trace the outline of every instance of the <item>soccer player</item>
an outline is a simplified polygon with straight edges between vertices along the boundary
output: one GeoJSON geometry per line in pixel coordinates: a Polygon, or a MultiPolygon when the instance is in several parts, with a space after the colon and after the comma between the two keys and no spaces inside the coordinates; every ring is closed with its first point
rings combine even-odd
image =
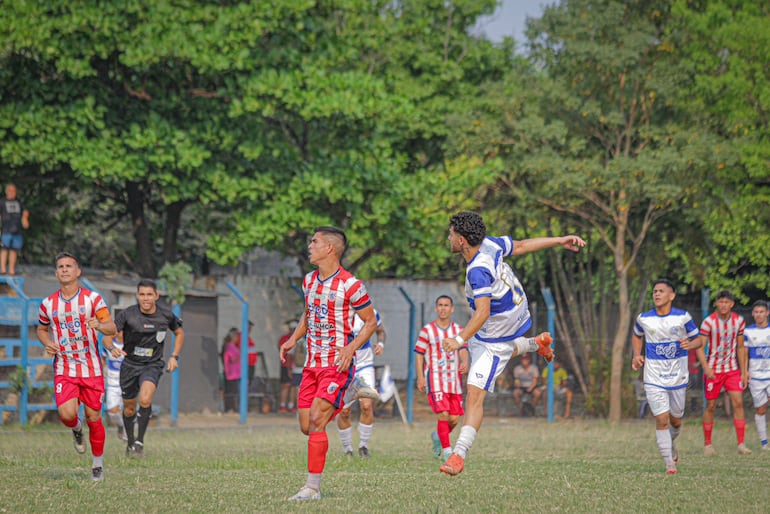
{"type": "Polygon", "coordinates": [[[748,380],[747,359],[744,350],[744,340],[745,322],[742,316],[732,311],[735,301],[731,291],[723,290],[717,294],[716,311],[710,315],[702,322],[700,330],[702,345],[696,351],[704,373],[704,386],[706,402],[702,423],[704,435],[704,455],[713,455],[715,451],[712,445],[713,419],[716,401],[723,387],[727,392],[733,407],[733,419],[738,445],[737,450],[739,454],[752,454],[751,450],[744,445],[745,427],[745,417],[742,398],[743,389],[748,380]],[[708,357],[702,347],[708,342],[708,357]]]}
{"type": "Polygon", "coordinates": [[[318,268],[307,274],[302,281],[306,310],[294,332],[281,348],[280,355],[282,362],[301,337],[306,336],[308,356],[302,377],[297,404],[300,429],[308,438],[308,475],[305,485],[290,500],[317,500],[321,499],[320,486],[328,449],[327,425],[343,406],[343,398],[355,374],[354,353],[369,340],[376,328],[376,316],[364,284],[341,266],[340,262],[347,245],[347,239],[342,229],[327,226],[316,228],[308,247],[309,261],[318,268]],[[365,323],[358,335],[353,336],[353,315],[355,311],[365,323]]]}
{"type": "Polygon", "coordinates": [[[116,326],[102,297],[97,293],[80,287],[78,280],[81,274],[78,260],[70,253],[60,253],[55,257],[56,275],[61,288],[43,300],[39,310],[38,338],[45,348],[47,355],[53,356],[55,398],[61,422],[72,430],[76,452],[83,454],[86,450],[83,438],[82,423],[78,416],[79,405],[83,403],[93,458],[91,480],[103,481],[103,455],[105,439],[105,430],[101,416],[102,402],[105,386],[96,330],[109,337],[116,333],[116,326]]]}
{"type": "Polygon", "coordinates": [[[440,295],[435,302],[436,319],[422,327],[414,348],[417,383],[417,389],[422,392],[426,392],[429,404],[434,413],[438,415],[436,429],[431,435],[434,456],[446,461],[452,453],[450,434],[458,424],[460,416],[464,414],[463,406],[461,373],[468,373],[468,345],[463,345],[455,352],[445,352],[441,344],[444,339],[457,337],[463,327],[451,320],[454,310],[453,299],[446,295],[440,295]]]}
{"type": "MultiPolygon", "coordinates": [[[[359,442],[358,453],[361,458],[370,458],[368,445],[373,429],[375,399],[362,397],[357,399],[351,396],[353,389],[349,387],[347,397],[343,399],[344,405],[337,418],[337,426],[344,453],[349,456],[353,456],[352,437],[352,424],[350,418],[351,409],[356,400],[359,402],[360,411],[358,428],[359,434],[359,442]]],[[[377,327],[375,331],[377,342],[373,347],[368,339],[357,351],[355,358],[355,369],[356,377],[368,387],[375,385],[374,356],[383,354],[386,333],[379,314],[375,308],[375,315],[377,322],[377,327]]],[[[359,315],[354,316],[353,336],[357,335],[365,324],[359,315]]]]}
{"type": "MultiPolygon", "coordinates": [[[[105,384],[106,388],[105,401],[105,407],[110,420],[117,426],[117,435],[120,440],[127,441],[127,437],[122,412],[123,406],[122,395],[120,385],[120,369],[124,358],[122,354],[116,358],[108,351],[104,348],[104,353],[106,364],[106,377],[105,384]]],[[[106,345],[111,346],[122,350],[123,344],[118,337],[112,337],[110,342],[106,345]]],[[[106,343],[103,340],[103,348],[106,343]]]]}
{"type": "Polygon", "coordinates": [[[551,346],[552,336],[546,332],[529,339],[523,336],[531,327],[527,297],[521,284],[509,265],[502,258],[511,255],[521,255],[557,246],[577,252],[586,242],[578,236],[546,237],[515,241],[510,237],[487,237],[483,218],[476,213],[462,212],[451,217],[449,225],[449,244],[452,252],[461,254],[467,264],[466,270],[465,293],[473,313],[467,324],[456,337],[443,339],[442,346],[447,353],[457,351],[467,340],[471,359],[467,382],[466,411],[464,423],[452,454],[440,468],[441,472],[457,476],[463,469],[466,456],[474,441],[483,419],[483,404],[486,393],[494,390],[495,380],[504,370],[508,361],[514,356],[535,351],[550,362],[554,356],[551,346]]]}
{"type": "Polygon", "coordinates": [[[744,344],[748,352],[749,387],[755,410],[755,423],[761,445],[761,449],[765,451],[770,450],[770,445],[768,447],[766,413],[770,399],[770,326],[768,322],[768,303],[763,300],[758,300],[753,304],[752,315],[755,323],[745,329],[744,335],[745,339],[744,344]]]}
{"type": "Polygon", "coordinates": [[[120,383],[124,405],[123,417],[127,436],[126,456],[143,457],[144,438],[151,415],[153,398],[164,369],[163,353],[165,340],[169,331],[173,332],[176,337],[173,351],[165,370],[173,373],[179,366],[180,353],[184,343],[184,332],[181,319],[176,316],[168,306],[157,303],[159,295],[155,281],[148,279],[143,279],[138,283],[136,296],[138,303],[118,313],[115,321],[117,328],[122,334],[124,349],[112,348],[111,352],[114,357],[125,356],[120,373],[120,383]],[[137,427],[136,435],[134,430],[135,418],[137,427]],[[139,406],[137,413],[137,401],[139,406]]]}
{"type": "Polygon", "coordinates": [[[638,315],[634,326],[632,340],[632,369],[636,371],[644,367],[644,389],[650,409],[656,420],[656,441],[666,468],[666,474],[676,474],[679,455],[674,442],[680,433],[685,404],[686,389],[689,382],[688,350],[697,349],[701,344],[698,328],[688,311],[671,307],[676,294],[673,285],[668,279],[658,279],[653,284],[652,293],[654,308],[638,315]]]}

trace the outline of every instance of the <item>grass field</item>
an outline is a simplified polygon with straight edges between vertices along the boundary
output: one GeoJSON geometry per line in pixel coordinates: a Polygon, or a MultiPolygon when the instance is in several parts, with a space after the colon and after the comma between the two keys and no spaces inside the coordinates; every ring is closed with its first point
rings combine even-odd
{"type": "Polygon", "coordinates": [[[344,458],[335,428],[329,427],[330,449],[322,485],[323,500],[314,502],[286,502],[305,482],[306,440],[291,421],[262,421],[257,425],[196,429],[149,428],[144,459],[131,461],[124,457],[124,446],[109,429],[105,458],[105,482],[90,482],[90,451],[84,456],[75,453],[69,432],[56,425],[28,428],[0,427],[0,512],[397,512],[402,514],[419,512],[462,513],[493,512],[767,512],[770,500],[767,478],[770,467],[770,452],[759,452],[754,426],[747,426],[747,441],[754,455],[738,456],[732,422],[717,419],[713,441],[718,454],[712,457],[702,456],[702,437],[699,420],[687,420],[678,444],[682,458],[677,476],[666,476],[655,442],[653,420],[633,421],[614,426],[602,421],[572,421],[549,424],[543,420],[487,419],[460,476],[451,478],[438,472],[438,461],[431,456],[429,435],[434,423],[425,420],[408,427],[394,420],[378,421],[371,444],[372,459],[344,458]]]}

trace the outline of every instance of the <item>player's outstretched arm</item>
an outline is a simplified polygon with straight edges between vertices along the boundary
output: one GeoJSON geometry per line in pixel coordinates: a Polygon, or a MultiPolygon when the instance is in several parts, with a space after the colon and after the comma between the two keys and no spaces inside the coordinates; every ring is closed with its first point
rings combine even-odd
{"type": "Polygon", "coordinates": [[[560,246],[568,250],[576,252],[581,248],[585,246],[586,242],[578,236],[574,235],[568,235],[559,237],[544,237],[527,239],[514,241],[513,255],[521,255],[534,252],[545,249],[560,246]]]}

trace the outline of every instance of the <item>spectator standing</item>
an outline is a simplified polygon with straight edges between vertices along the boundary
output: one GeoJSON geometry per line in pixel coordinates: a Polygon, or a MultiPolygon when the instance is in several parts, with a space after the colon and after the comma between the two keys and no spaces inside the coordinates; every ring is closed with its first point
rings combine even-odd
{"type": "Polygon", "coordinates": [[[704,455],[713,455],[715,451],[712,445],[713,419],[717,399],[723,387],[727,392],[733,409],[733,420],[738,444],[737,448],[738,454],[752,454],[751,450],[744,444],[745,430],[745,416],[742,397],[743,390],[748,380],[747,358],[744,349],[744,341],[745,321],[743,317],[732,311],[735,304],[734,296],[727,289],[717,293],[716,310],[702,322],[700,332],[702,344],[697,353],[703,371],[706,408],[703,415],[704,455]],[[703,346],[708,343],[708,356],[704,351],[703,346]]]}
{"type": "Polygon", "coordinates": [[[238,409],[239,386],[241,378],[241,341],[238,330],[231,327],[223,342],[224,393],[224,408],[225,412],[236,412],[238,409]]]}
{"type": "Polygon", "coordinates": [[[5,188],[5,198],[0,199],[0,218],[2,229],[0,239],[1,244],[0,253],[0,274],[15,275],[15,270],[18,254],[23,246],[23,230],[29,229],[29,212],[17,195],[17,187],[13,184],[7,184],[5,188]]]}

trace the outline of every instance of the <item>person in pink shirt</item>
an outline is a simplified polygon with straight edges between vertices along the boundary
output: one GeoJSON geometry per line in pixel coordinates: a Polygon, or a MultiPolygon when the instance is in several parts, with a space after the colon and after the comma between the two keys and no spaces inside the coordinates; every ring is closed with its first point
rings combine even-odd
{"type": "Polygon", "coordinates": [[[224,406],[225,412],[237,411],[239,385],[241,378],[241,356],[239,332],[233,327],[226,336],[223,342],[223,363],[225,383],[224,386],[224,406]]]}

